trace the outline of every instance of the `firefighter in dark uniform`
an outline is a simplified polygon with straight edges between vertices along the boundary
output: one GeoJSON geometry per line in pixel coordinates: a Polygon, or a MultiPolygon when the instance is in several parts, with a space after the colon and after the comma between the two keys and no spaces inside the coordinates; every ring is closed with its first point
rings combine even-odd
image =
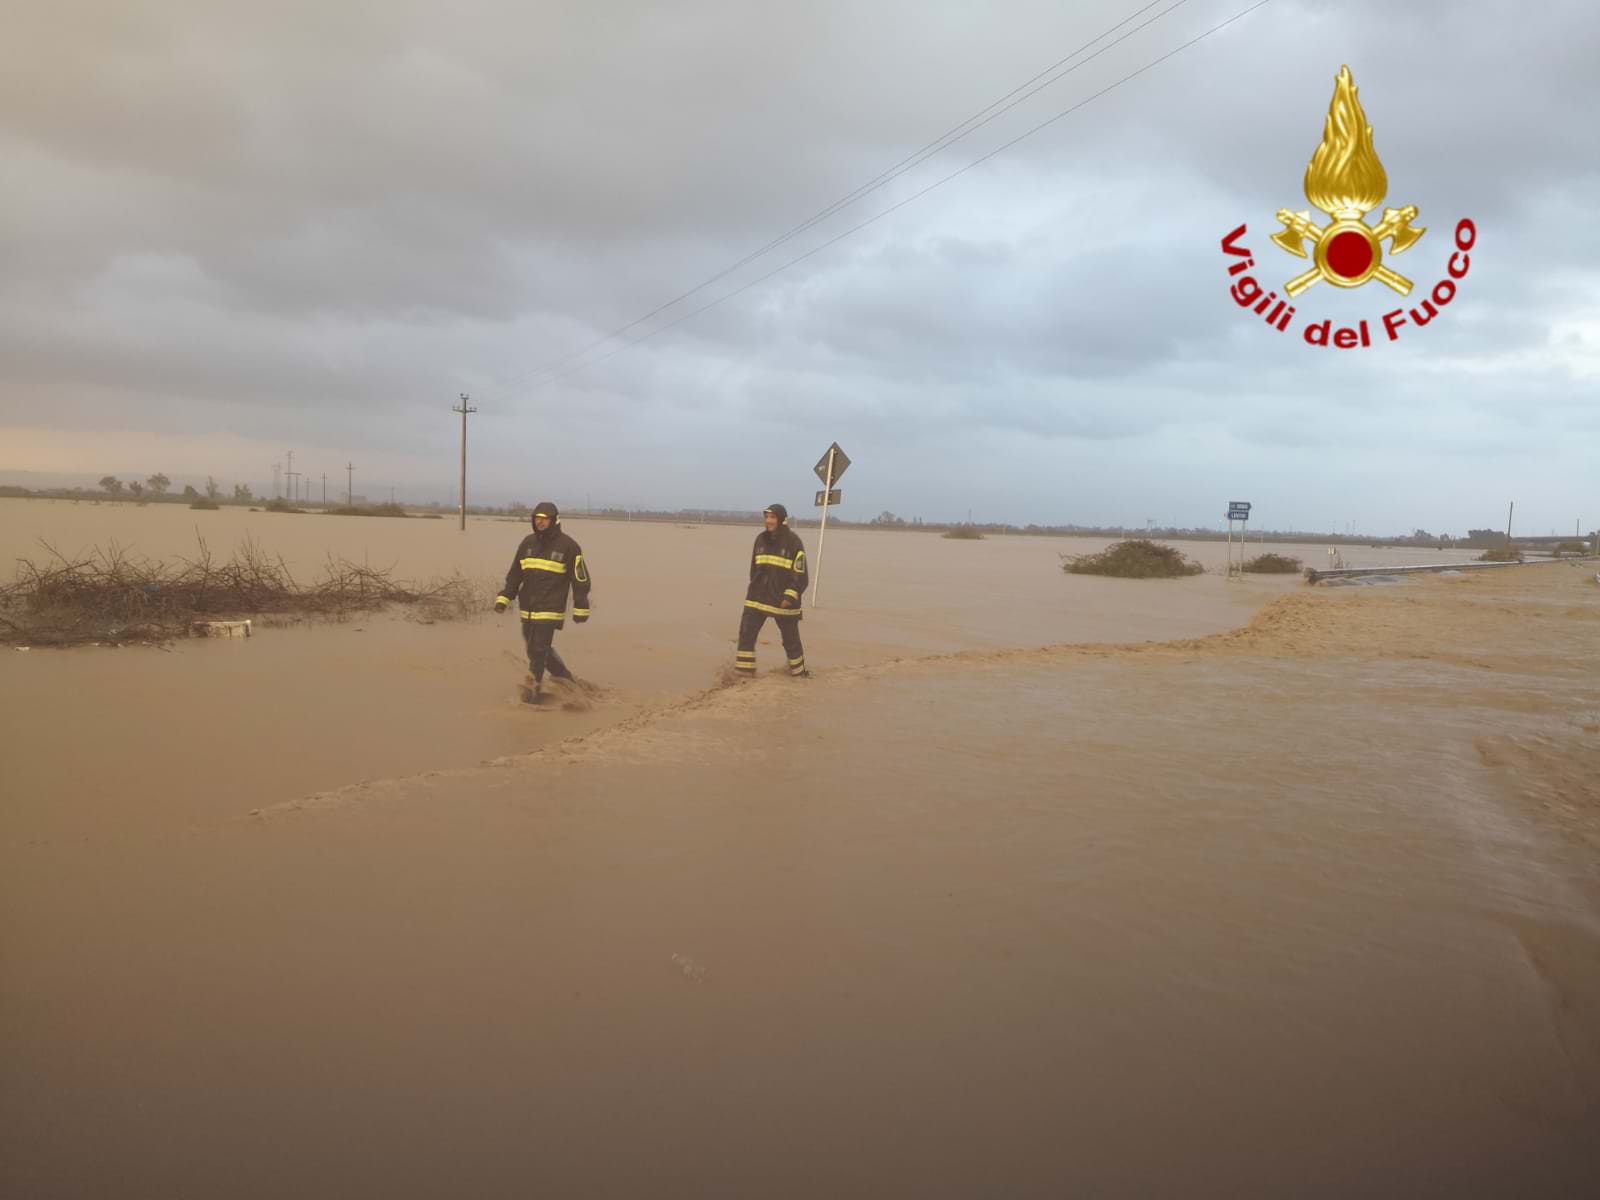
{"type": "Polygon", "coordinates": [[[519,610],[529,665],[534,682],[533,698],[537,700],[547,666],[553,678],[572,681],[573,675],[552,645],[554,634],[564,626],[570,588],[573,603],[572,614],[575,625],[588,621],[591,578],[580,545],[560,529],[560,514],[554,503],[542,502],[533,510],[533,531],[521,541],[506,577],[505,586],[494,602],[495,612],[503,612],[515,602],[519,610]]]}
{"type": "Polygon", "coordinates": [[[742,677],[755,674],[757,637],[769,616],[777,623],[787,657],[789,674],[796,677],[808,676],[800,637],[801,599],[808,582],[805,552],[799,536],[789,527],[786,507],[776,503],[764,510],[765,529],[756,536],[750,566],[750,580],[739,630],[734,668],[742,677]]]}

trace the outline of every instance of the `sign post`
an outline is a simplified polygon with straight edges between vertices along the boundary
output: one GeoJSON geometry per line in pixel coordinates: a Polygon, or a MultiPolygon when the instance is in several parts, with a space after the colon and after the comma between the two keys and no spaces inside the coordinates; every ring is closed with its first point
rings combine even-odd
{"type": "Polygon", "coordinates": [[[1228,527],[1228,558],[1227,577],[1231,579],[1235,573],[1233,559],[1233,535],[1234,521],[1240,521],[1240,527],[1238,575],[1242,578],[1246,552],[1245,527],[1248,521],[1251,508],[1250,502],[1230,500],[1227,513],[1228,527]]]}
{"type": "Polygon", "coordinates": [[[818,542],[812,608],[819,607],[820,589],[820,573],[828,507],[841,501],[843,493],[834,489],[834,484],[843,474],[850,464],[849,458],[835,440],[813,469],[824,485],[823,491],[817,493],[816,505],[823,508],[818,542]]]}

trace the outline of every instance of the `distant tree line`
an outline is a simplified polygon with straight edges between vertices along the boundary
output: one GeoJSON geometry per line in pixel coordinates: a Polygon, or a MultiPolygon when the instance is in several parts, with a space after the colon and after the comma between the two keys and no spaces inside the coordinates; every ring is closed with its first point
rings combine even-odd
{"type": "MultiPolygon", "coordinates": [[[[1120,539],[1133,537],[1180,540],[1224,541],[1227,531],[1208,527],[1035,524],[927,521],[918,515],[908,519],[885,509],[867,521],[853,521],[831,514],[828,522],[836,527],[940,533],[961,529],[982,534],[1120,539]]],[[[214,477],[208,477],[203,492],[186,485],[180,495],[169,494],[173,483],[161,472],[126,482],[110,474],[99,479],[99,491],[82,488],[37,489],[0,485],[0,497],[89,498],[133,499],[139,502],[189,502],[193,506],[248,505],[262,502],[247,484],[235,484],[228,498],[214,477]]],[[[1506,545],[1504,530],[1471,528],[1463,538],[1416,528],[1409,535],[1342,534],[1303,530],[1251,530],[1246,534],[1249,542],[1490,549],[1506,545]]],[[[595,519],[724,524],[761,524],[762,511],[701,508],[665,510],[608,505],[597,508],[562,504],[565,514],[595,519]]],[[[468,514],[526,519],[532,508],[519,499],[503,506],[468,504],[468,514]]],[[[398,506],[438,512],[455,510],[454,504],[435,501],[398,506]]],[[[815,527],[821,516],[796,512],[790,514],[793,525],[815,527]]],[[[1556,545],[1562,538],[1519,536],[1518,542],[1556,545]]],[[[1591,530],[1578,544],[1596,545],[1597,533],[1591,530]]]]}
{"type": "Polygon", "coordinates": [[[233,485],[231,497],[224,496],[223,488],[214,477],[208,477],[203,492],[192,485],[185,485],[179,494],[172,493],[172,481],[166,474],[158,472],[143,479],[123,480],[110,474],[100,478],[97,488],[71,487],[33,489],[11,485],[0,485],[0,497],[86,500],[91,499],[133,500],[138,503],[161,502],[173,503],[206,501],[213,505],[225,503],[250,504],[257,500],[248,484],[233,485]]]}
{"type": "MultiPolygon", "coordinates": [[[[141,481],[136,479],[125,483],[116,476],[105,475],[98,482],[99,489],[112,499],[130,496],[137,500],[150,499],[161,500],[166,499],[173,483],[166,474],[158,472],[141,481]]],[[[222,488],[214,477],[208,475],[203,498],[216,505],[223,501],[222,488]]],[[[256,499],[248,485],[236,484],[233,488],[232,503],[251,503],[256,499]]],[[[192,485],[186,485],[177,499],[195,501],[202,499],[202,494],[192,485]]]]}

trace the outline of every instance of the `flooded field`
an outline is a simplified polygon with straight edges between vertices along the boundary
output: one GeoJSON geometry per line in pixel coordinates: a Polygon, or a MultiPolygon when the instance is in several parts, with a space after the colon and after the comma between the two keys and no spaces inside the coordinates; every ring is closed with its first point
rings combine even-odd
{"type": "MultiPolygon", "coordinates": [[[[1600,590],[1588,569],[1551,564],[1358,589],[1308,589],[1292,579],[1119,581],[1063,576],[1056,555],[1104,544],[829,531],[820,608],[803,623],[815,679],[714,686],[730,651],[750,531],[572,521],[596,572],[595,621],[557,642],[607,693],[591,713],[523,713],[513,702],[515,631],[507,619],[422,627],[395,617],[157,650],[0,651],[5,806],[0,818],[0,910],[5,1022],[0,1192],[30,1197],[283,1196],[1582,1196],[1600,1168],[1600,590]]],[[[177,553],[207,516],[311,567],[329,552],[372,555],[418,577],[462,570],[497,588],[519,526],[156,511],[78,506],[54,528],[63,550],[117,539],[153,555],[177,553]]],[[[12,512],[0,505],[0,556],[29,552],[12,512]]],[[[1216,566],[1222,545],[1184,547],[1216,566]]]]}
{"type": "MultiPolygon", "coordinates": [[[[14,783],[26,796],[121,793],[133,801],[90,812],[45,805],[50,820],[146,821],[152,804],[173,817],[244,809],[352,781],[469,765],[588,731],[712,684],[731,661],[754,528],[568,520],[564,525],[583,545],[596,582],[591,623],[559,634],[557,646],[579,674],[607,689],[591,713],[531,714],[516,702],[515,687],[525,670],[516,619],[487,612],[526,525],[475,518],[463,534],[454,522],[191,510],[181,506],[0,502],[0,564],[44,556],[43,541],[70,558],[114,543],[130,553],[167,560],[196,552],[197,532],[223,557],[247,538],[309,580],[332,555],[381,567],[418,582],[459,573],[481,585],[483,617],[423,627],[401,613],[302,628],[261,627],[248,642],[181,642],[168,647],[0,653],[0,719],[14,783]],[[97,731],[100,754],[78,754],[75,730],[86,724],[97,731]],[[131,786],[125,770],[131,755],[140,765],[140,782],[131,786]]],[[[808,612],[802,628],[815,668],[868,665],[902,656],[1083,641],[1142,641],[1199,635],[1236,626],[1264,599],[1299,585],[1292,576],[1229,583],[1216,574],[1159,584],[1064,575],[1059,554],[1100,549],[1104,543],[1009,537],[960,543],[936,535],[834,530],[828,535],[819,578],[823,605],[808,612]]],[[[1189,552],[1220,567],[1224,548],[1196,542],[1189,552]]],[[[763,665],[781,661],[771,624],[762,642],[763,665]]],[[[803,531],[815,554],[815,531],[803,531]]]]}

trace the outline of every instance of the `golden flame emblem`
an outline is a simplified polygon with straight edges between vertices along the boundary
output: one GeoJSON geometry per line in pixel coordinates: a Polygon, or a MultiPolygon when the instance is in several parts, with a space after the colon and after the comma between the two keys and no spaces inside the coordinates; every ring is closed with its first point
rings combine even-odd
{"type": "Polygon", "coordinates": [[[1308,257],[1304,242],[1310,242],[1313,267],[1285,284],[1287,295],[1294,298],[1321,279],[1339,287],[1354,288],[1375,278],[1402,295],[1410,294],[1412,282],[1383,264],[1382,242],[1389,238],[1391,255],[1405,251],[1427,231],[1409,224],[1419,214],[1415,204],[1399,209],[1386,208],[1377,226],[1368,226],[1363,218],[1383,201],[1388,185],[1386,172],[1373,146],[1373,131],[1362,109],[1349,67],[1341,66],[1325,122],[1323,136],[1306,169],[1303,189],[1310,203],[1334,219],[1326,228],[1313,223],[1308,210],[1296,213],[1281,208],[1276,215],[1285,228],[1271,238],[1281,248],[1301,258],[1308,257]]]}

